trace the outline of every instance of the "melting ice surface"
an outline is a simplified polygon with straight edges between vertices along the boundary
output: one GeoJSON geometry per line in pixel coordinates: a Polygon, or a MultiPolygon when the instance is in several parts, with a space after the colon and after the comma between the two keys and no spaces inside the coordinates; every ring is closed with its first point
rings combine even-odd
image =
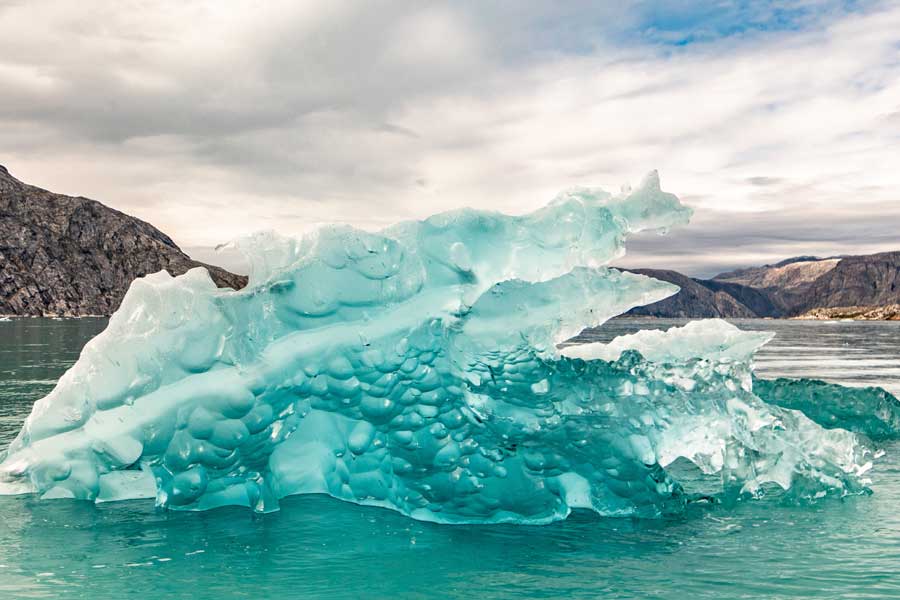
{"type": "Polygon", "coordinates": [[[566,517],[572,508],[587,508],[604,515],[660,516],[682,512],[689,501],[733,500],[777,491],[803,499],[864,492],[871,456],[864,439],[832,422],[826,429],[799,411],[766,402],[753,393],[752,355],[770,336],[741,331],[722,321],[697,322],[665,332],[644,332],[603,343],[557,349],[557,344],[630,308],[654,302],[678,291],[670,284],[602,266],[622,253],[627,234],[685,224],[691,211],[661,189],[655,172],[637,189],[615,196],[587,188],[564,193],[543,209],[520,217],[464,209],[370,233],[339,226],[327,227],[296,241],[262,233],[245,242],[252,268],[250,285],[238,292],[218,290],[202,268],[176,278],[160,273],[135,281],[118,311],[49,395],[37,403],[0,467],[0,492],[103,501],[150,496],[167,508],[202,509],[235,504],[271,512],[287,494],[323,493],[348,501],[392,508],[418,519],[445,522],[548,522],[566,517]]]}

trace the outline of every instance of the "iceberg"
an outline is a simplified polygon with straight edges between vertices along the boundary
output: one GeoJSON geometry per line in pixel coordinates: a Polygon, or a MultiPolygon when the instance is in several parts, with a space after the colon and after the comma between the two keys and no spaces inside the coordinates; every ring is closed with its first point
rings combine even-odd
{"type": "Polygon", "coordinates": [[[839,428],[859,433],[878,441],[900,439],[900,401],[893,394],[879,387],[858,387],[852,388],[817,380],[779,378],[772,380],[761,379],[754,377],[753,390],[761,398],[771,404],[800,411],[817,423],[828,429],[839,428]]]}
{"type": "Polygon", "coordinates": [[[722,321],[702,321],[664,332],[642,332],[603,344],[559,347],[583,329],[678,292],[676,286],[604,266],[623,253],[627,235],[685,225],[692,214],[650,174],[638,188],[615,195],[587,187],[567,191],[536,212],[517,217],[467,208],[369,233],[347,226],[327,226],[297,240],[263,232],[235,243],[249,256],[250,282],[243,291],[218,290],[202,267],[173,278],[163,271],[135,281],[105,331],[86,345],[78,361],[35,407],[0,463],[0,493],[105,501],[145,497],[165,508],[195,510],[238,504],[260,512],[276,511],[280,497],[317,492],[350,502],[386,507],[418,519],[447,523],[544,523],[564,518],[576,507],[611,516],[657,517],[682,513],[691,502],[756,498],[778,490],[797,499],[864,493],[873,455],[865,440],[845,429],[820,425],[800,411],[766,402],[753,391],[752,354],[770,335],[742,331],[722,321]],[[680,474],[685,460],[700,473],[704,490],[680,474]]]}

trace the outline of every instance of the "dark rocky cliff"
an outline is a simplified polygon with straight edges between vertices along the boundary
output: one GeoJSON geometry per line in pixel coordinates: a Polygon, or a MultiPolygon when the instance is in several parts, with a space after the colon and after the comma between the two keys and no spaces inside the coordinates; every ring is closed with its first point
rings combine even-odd
{"type": "Polygon", "coordinates": [[[650,269],[635,269],[631,272],[638,273],[678,285],[681,289],[676,295],[644,307],[638,307],[629,312],[629,316],[649,316],[666,318],[752,318],[759,315],[729,293],[720,289],[714,289],[702,280],[696,280],[675,271],[650,269]]]}
{"type": "Polygon", "coordinates": [[[57,194],[20,182],[0,165],[0,315],[109,315],[116,309],[134,278],[165,269],[175,276],[197,266],[205,266],[218,286],[236,288],[246,285],[246,278],[221,269],[193,261],[167,236],[151,225],[90,199],[57,194]]]}

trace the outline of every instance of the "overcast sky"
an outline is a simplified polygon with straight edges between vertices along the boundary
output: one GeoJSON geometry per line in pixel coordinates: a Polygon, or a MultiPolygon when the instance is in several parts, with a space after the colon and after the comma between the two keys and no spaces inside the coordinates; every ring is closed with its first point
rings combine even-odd
{"type": "Polygon", "coordinates": [[[834,255],[900,248],[900,2],[840,2],[827,0],[608,2],[391,2],[41,2],[0,0],[0,161],[19,179],[57,191],[91,197],[155,224],[195,256],[210,258],[204,249],[260,228],[298,234],[320,222],[343,221],[370,229],[464,205],[521,213],[542,205],[564,188],[587,184],[615,190],[658,168],[664,187],[697,210],[693,224],[666,237],[635,239],[623,264],[675,268],[697,276],[800,254],[834,255]]]}

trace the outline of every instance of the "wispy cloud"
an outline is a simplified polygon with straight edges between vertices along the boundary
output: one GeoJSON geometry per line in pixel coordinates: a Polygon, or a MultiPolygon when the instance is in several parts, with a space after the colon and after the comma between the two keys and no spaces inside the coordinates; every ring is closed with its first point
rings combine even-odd
{"type": "Polygon", "coordinates": [[[762,254],[842,253],[847,247],[895,248],[887,223],[900,215],[900,161],[895,156],[900,134],[900,7],[891,4],[799,0],[786,3],[731,2],[537,3],[500,9],[495,3],[249,3],[181,2],[130,5],[97,1],[78,3],[0,3],[0,161],[21,178],[60,191],[88,195],[155,223],[184,246],[212,245],[254,229],[273,228],[292,234],[320,222],[340,220],[371,228],[466,204],[519,212],[541,205],[562,188],[584,183],[615,188],[659,168],[664,186],[697,208],[696,225],[667,239],[637,239],[629,260],[705,273],[757,260],[762,254]]]}

